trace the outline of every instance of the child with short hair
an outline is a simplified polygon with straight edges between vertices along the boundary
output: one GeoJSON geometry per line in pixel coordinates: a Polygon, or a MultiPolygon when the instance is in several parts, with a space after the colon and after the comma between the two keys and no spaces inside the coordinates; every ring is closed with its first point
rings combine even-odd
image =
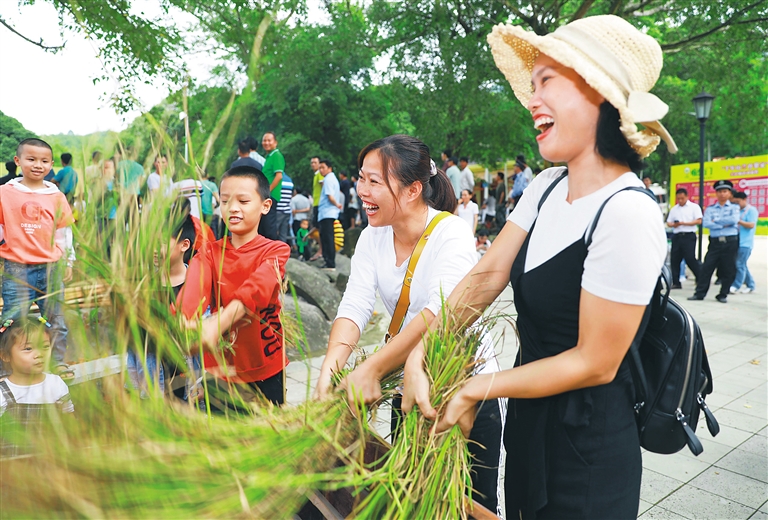
{"type": "Polygon", "coordinates": [[[65,281],[71,280],[73,263],[75,259],[70,226],[73,222],[72,212],[64,194],[53,184],[43,179],[51,168],[53,160],[51,146],[41,139],[24,139],[18,146],[15,161],[22,171],[22,177],[15,179],[0,187],[0,233],[6,241],[0,246],[0,257],[4,262],[2,293],[4,305],[0,322],[19,319],[27,315],[33,303],[38,303],[42,314],[51,323],[53,352],[54,373],[66,379],[74,378],[74,374],[65,362],[68,330],[61,309],[65,281]],[[66,258],[66,264],[60,260],[66,258]]]}
{"type": "Polygon", "coordinates": [[[0,453],[4,457],[11,457],[27,453],[36,436],[34,429],[40,427],[47,416],[46,410],[52,407],[63,413],[74,413],[74,408],[66,383],[58,376],[45,372],[51,353],[51,345],[47,323],[44,318],[31,317],[14,320],[8,320],[8,324],[0,327],[0,357],[10,374],[0,381],[0,413],[3,429],[0,439],[0,453]],[[14,431],[8,421],[10,419],[23,429],[14,431]]]}
{"type": "MultiPolygon", "coordinates": [[[[248,166],[237,166],[224,174],[220,187],[222,215],[232,236],[207,245],[191,260],[186,284],[180,298],[182,312],[188,318],[200,318],[208,304],[215,313],[202,321],[202,346],[204,350],[204,369],[216,377],[216,386],[227,387],[232,383],[240,385],[241,394],[250,393],[262,397],[275,404],[284,403],[283,371],[287,363],[283,349],[283,329],[279,318],[281,285],[291,248],[283,242],[270,240],[258,233],[259,222],[269,211],[272,203],[267,179],[259,170],[248,166]],[[219,349],[222,336],[231,344],[231,348],[219,349]]],[[[189,321],[190,328],[198,328],[198,321],[189,321]]]]}
{"type": "Polygon", "coordinates": [[[296,232],[296,243],[300,258],[304,261],[310,261],[310,251],[308,234],[309,234],[309,219],[305,219],[300,222],[299,227],[296,232]]]}
{"type": "MultiPolygon", "coordinates": [[[[193,253],[193,246],[196,240],[196,230],[189,211],[189,203],[185,198],[177,210],[172,210],[172,214],[179,213],[183,215],[182,220],[175,228],[167,246],[162,247],[158,259],[160,270],[161,284],[165,287],[169,287],[173,292],[170,305],[173,310],[173,302],[178,296],[185,282],[187,271],[187,265],[193,253]]],[[[165,395],[165,387],[166,371],[162,361],[158,359],[156,348],[151,341],[145,343],[145,349],[141,354],[132,349],[127,351],[127,369],[130,382],[132,387],[140,392],[140,397],[144,399],[148,398],[150,393],[149,382],[153,382],[160,395],[165,395]]]]}

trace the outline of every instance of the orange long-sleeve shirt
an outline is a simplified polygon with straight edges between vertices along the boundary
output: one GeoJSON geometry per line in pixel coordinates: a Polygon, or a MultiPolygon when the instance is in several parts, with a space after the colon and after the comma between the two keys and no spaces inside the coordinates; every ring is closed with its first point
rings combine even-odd
{"type": "Polygon", "coordinates": [[[204,353],[205,369],[216,376],[228,381],[245,383],[264,380],[279,373],[287,363],[283,354],[283,331],[279,316],[281,305],[279,297],[281,281],[285,274],[285,266],[290,254],[290,247],[282,242],[269,240],[259,235],[253,240],[237,249],[222,240],[206,244],[191,261],[187,273],[185,285],[179,297],[182,313],[189,318],[196,316],[210,305],[213,312],[235,300],[241,301],[247,310],[246,316],[234,324],[230,330],[228,338],[234,345],[233,351],[224,351],[223,356],[226,366],[222,367],[211,352],[204,353]]]}

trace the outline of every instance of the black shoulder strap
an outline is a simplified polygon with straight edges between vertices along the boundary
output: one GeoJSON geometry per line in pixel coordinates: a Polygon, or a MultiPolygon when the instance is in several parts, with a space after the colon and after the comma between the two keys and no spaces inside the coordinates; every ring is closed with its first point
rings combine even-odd
{"type": "Polygon", "coordinates": [[[587,229],[585,236],[585,243],[588,248],[592,241],[592,237],[602,212],[607,203],[617,194],[626,191],[634,191],[642,193],[651,198],[656,204],[657,202],[655,196],[645,189],[637,187],[631,186],[617,191],[608,197],[602,204],[598,210],[591,224],[587,229]]]}
{"type": "Polygon", "coordinates": [[[539,202],[538,206],[537,211],[540,211],[544,203],[550,194],[559,182],[565,178],[568,174],[567,168],[565,168],[562,174],[551,183],[546,190],[542,196],[539,202]]]}
{"type": "Polygon", "coordinates": [[[0,383],[0,391],[8,404],[16,404],[15,398],[12,392],[8,386],[5,380],[1,380],[0,383]]]}

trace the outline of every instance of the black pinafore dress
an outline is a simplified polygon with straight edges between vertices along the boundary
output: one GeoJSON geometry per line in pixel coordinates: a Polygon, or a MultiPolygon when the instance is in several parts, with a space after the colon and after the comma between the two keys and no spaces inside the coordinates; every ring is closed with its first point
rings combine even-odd
{"type": "MultiPolygon", "coordinates": [[[[507,519],[637,519],[642,468],[640,447],[633,410],[634,390],[626,358],[622,363],[615,379],[608,384],[537,399],[509,399],[504,441],[507,452],[505,486],[507,519]]],[[[530,237],[534,233],[535,221],[511,269],[510,280],[518,313],[517,323],[520,339],[520,347],[515,366],[556,355],[575,346],[578,340],[581,283],[587,247],[583,238],[575,242],[536,268],[524,273],[530,237]]]]}

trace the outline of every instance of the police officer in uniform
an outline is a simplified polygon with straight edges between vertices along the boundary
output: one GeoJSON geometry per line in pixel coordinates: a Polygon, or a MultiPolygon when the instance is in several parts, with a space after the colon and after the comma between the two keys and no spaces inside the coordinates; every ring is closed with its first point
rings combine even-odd
{"type": "Polygon", "coordinates": [[[709,288],[713,272],[718,269],[722,281],[720,291],[716,298],[720,303],[726,303],[729,289],[735,278],[736,270],[736,257],[739,245],[738,232],[738,224],[740,212],[740,207],[730,201],[733,185],[730,180],[720,180],[714,184],[718,201],[705,209],[703,220],[703,227],[709,228],[709,245],[706,257],[697,278],[696,292],[687,300],[703,300],[709,288]]]}

